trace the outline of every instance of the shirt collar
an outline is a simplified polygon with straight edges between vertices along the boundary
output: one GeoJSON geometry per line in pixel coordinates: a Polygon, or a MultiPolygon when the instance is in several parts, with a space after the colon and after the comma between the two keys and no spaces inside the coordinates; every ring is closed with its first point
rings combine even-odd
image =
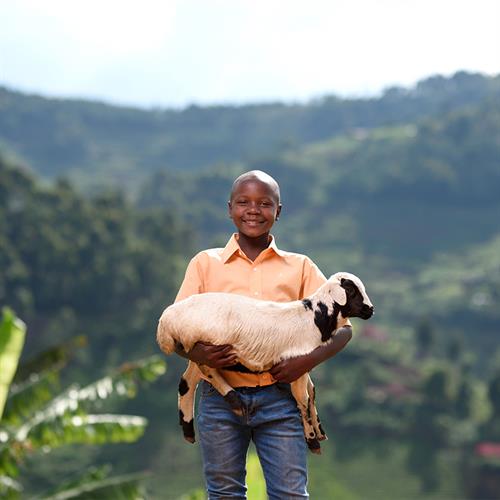
{"type": "MultiPolygon", "coordinates": [[[[240,250],[237,237],[237,233],[234,233],[231,237],[223,250],[221,257],[222,257],[222,262],[225,264],[234,254],[239,252],[240,250]]],[[[282,257],[284,256],[284,252],[279,249],[276,244],[275,238],[271,234],[270,236],[271,240],[267,250],[271,250],[279,256],[282,257]]]]}

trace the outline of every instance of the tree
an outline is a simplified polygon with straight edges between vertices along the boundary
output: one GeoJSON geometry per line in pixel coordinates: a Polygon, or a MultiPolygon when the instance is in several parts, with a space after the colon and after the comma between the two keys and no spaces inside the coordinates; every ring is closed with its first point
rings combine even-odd
{"type": "Polygon", "coordinates": [[[430,320],[424,318],[419,321],[415,329],[415,341],[416,339],[417,352],[420,357],[424,357],[428,355],[435,343],[435,333],[434,329],[430,320]]]}
{"type": "MultiPolygon", "coordinates": [[[[140,384],[149,383],[165,372],[165,362],[157,355],[140,361],[126,363],[108,375],[83,387],[75,383],[60,392],[58,388],[60,371],[65,365],[74,349],[83,343],[80,338],[45,351],[19,368],[10,389],[10,393],[0,424],[0,493],[4,498],[17,499],[23,489],[23,480],[19,478],[21,467],[26,458],[40,450],[49,451],[70,444],[90,444],[101,445],[107,443],[133,442],[141,437],[147,424],[147,420],[139,416],[93,413],[92,410],[115,397],[134,397],[140,384]]],[[[36,497],[54,500],[73,498],[88,498],[93,494],[100,498],[108,496],[130,499],[142,498],[140,480],[145,474],[132,474],[108,478],[109,468],[88,469],[78,478],[56,486],[51,490],[44,492],[36,492],[36,497]]],[[[0,326],[1,338],[15,336],[20,324],[10,311],[5,311],[0,326]]],[[[11,366],[19,361],[20,349],[9,351],[0,351],[0,359],[2,363],[9,357],[11,366]]]]}

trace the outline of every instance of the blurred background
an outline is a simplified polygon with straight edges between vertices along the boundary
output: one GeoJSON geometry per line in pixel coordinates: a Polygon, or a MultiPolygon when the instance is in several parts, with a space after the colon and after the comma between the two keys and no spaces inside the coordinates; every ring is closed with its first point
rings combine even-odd
{"type": "MultiPolygon", "coordinates": [[[[232,180],[242,171],[261,168],[281,184],[283,211],[274,233],[281,248],[310,255],[327,276],[342,269],[361,276],[377,309],[370,322],[354,321],[354,338],[345,351],[314,370],[320,415],[329,438],[320,457],[310,456],[310,492],[313,499],[500,499],[500,95],[500,4],[495,1],[259,1],[75,2],[22,0],[0,4],[0,305],[4,307],[0,329],[0,415],[6,398],[0,429],[0,496],[11,498],[204,498],[198,446],[184,443],[177,422],[177,383],[186,361],[160,355],[154,339],[158,316],[174,298],[189,259],[202,248],[224,245],[232,230],[225,208],[232,180]]],[[[249,456],[250,499],[263,498],[263,483],[254,455],[249,456]]]]}

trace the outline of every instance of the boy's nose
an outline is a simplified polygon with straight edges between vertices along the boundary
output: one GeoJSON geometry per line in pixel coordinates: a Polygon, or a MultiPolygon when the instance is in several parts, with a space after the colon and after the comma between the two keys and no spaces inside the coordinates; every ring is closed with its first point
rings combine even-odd
{"type": "Polygon", "coordinates": [[[260,208],[258,204],[250,204],[248,208],[248,211],[252,213],[258,213],[260,212],[260,208]]]}

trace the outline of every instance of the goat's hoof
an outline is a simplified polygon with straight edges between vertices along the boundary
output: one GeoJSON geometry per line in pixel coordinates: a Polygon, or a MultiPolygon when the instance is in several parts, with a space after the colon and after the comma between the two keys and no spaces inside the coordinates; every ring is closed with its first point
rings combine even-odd
{"type": "Polygon", "coordinates": [[[244,408],[243,403],[240,397],[236,391],[230,390],[224,397],[225,401],[230,405],[233,412],[238,416],[243,416],[244,412],[244,408]]]}
{"type": "Polygon", "coordinates": [[[320,422],[318,426],[319,432],[317,433],[320,437],[321,436],[323,437],[319,440],[328,439],[326,434],[320,422]]]}
{"type": "Polygon", "coordinates": [[[328,440],[328,438],[326,434],[320,426],[320,430],[316,430],[315,428],[316,436],[316,438],[320,441],[328,440]]]}
{"type": "Polygon", "coordinates": [[[321,454],[321,449],[320,444],[317,438],[313,438],[311,439],[306,439],[307,445],[310,451],[315,454],[321,454]]]}
{"type": "Polygon", "coordinates": [[[183,410],[179,410],[179,425],[181,425],[183,431],[184,439],[190,443],[194,443],[195,441],[195,435],[193,419],[192,418],[189,422],[184,420],[184,415],[182,411],[183,410]]]}
{"type": "Polygon", "coordinates": [[[195,434],[194,427],[192,419],[190,422],[183,422],[182,425],[183,435],[185,440],[191,443],[195,443],[195,434]]]}

